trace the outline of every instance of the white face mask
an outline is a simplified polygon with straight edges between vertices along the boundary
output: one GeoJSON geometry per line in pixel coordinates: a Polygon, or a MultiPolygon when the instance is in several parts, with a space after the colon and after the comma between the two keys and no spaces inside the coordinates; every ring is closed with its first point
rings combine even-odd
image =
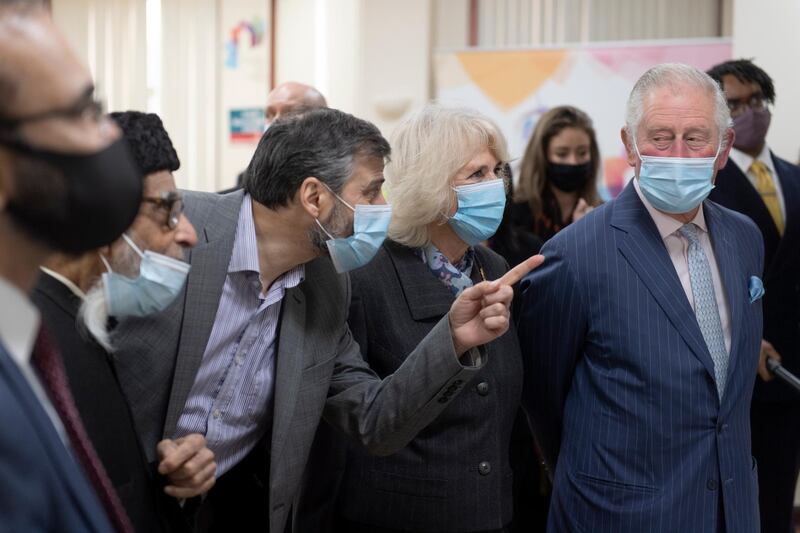
{"type": "Polygon", "coordinates": [[[714,187],[712,180],[717,159],[721,149],[721,143],[714,157],[693,158],[641,156],[634,138],[634,146],[641,163],[639,174],[639,184],[643,194],[655,208],[666,213],[679,214],[690,212],[703,202],[714,187]]]}
{"type": "Polygon", "coordinates": [[[190,269],[190,264],[148,250],[143,253],[127,235],[122,235],[126,242],[141,258],[139,275],[134,279],[113,272],[105,258],[101,258],[109,272],[103,274],[102,281],[104,285],[109,314],[114,317],[135,316],[144,316],[164,310],[177,297],[184,285],[190,269]]]}
{"type": "Polygon", "coordinates": [[[375,256],[386,237],[391,219],[391,206],[387,204],[379,205],[364,205],[360,204],[353,207],[334,192],[326,184],[326,186],[337,199],[354,212],[354,234],[345,238],[337,238],[330,234],[316,218],[315,220],[320,229],[330,238],[326,242],[331,259],[337,272],[341,273],[356,269],[367,264],[375,256]]]}

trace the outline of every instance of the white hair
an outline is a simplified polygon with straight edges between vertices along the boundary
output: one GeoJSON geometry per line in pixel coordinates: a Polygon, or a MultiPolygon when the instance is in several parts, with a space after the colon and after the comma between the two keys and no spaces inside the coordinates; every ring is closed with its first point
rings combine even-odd
{"type": "Polygon", "coordinates": [[[678,93],[687,87],[691,87],[707,91],[714,101],[715,108],[714,113],[719,137],[724,148],[726,141],[726,131],[731,125],[730,113],[725,96],[719,84],[708,75],[695,67],[679,63],[664,63],[651,68],[642,75],[636,83],[629,96],[626,109],[626,129],[629,136],[635,137],[643,115],[644,100],[654,89],[668,88],[678,93]]]}
{"type": "Polygon", "coordinates": [[[430,243],[429,223],[441,220],[442,214],[448,211],[453,198],[452,181],[457,172],[482,150],[487,147],[499,162],[508,162],[508,156],[506,140],[497,125],[483,114],[469,108],[450,108],[434,103],[429,103],[401,123],[395,130],[391,140],[392,156],[385,170],[388,198],[392,206],[392,220],[389,230],[389,238],[410,247],[422,247],[430,243]]]}

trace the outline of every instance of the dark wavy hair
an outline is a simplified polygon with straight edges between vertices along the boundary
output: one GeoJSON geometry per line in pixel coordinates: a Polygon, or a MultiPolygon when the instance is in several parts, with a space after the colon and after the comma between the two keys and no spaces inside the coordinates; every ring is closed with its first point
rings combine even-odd
{"type": "Polygon", "coordinates": [[[180,166],[180,162],[176,152],[159,116],[155,114],[135,111],[126,111],[124,112],[114,112],[109,115],[120,128],[129,146],[131,154],[143,175],[143,178],[152,173],[166,170],[175,172],[180,166]]]}

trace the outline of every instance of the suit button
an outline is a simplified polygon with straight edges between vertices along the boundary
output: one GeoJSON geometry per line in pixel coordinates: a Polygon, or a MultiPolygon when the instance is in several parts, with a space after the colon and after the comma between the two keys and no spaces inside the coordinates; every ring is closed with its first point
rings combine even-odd
{"type": "Polygon", "coordinates": [[[480,382],[476,387],[476,389],[479,395],[483,396],[487,396],[489,392],[489,386],[488,382],[483,381],[485,382],[480,382]]]}
{"type": "Polygon", "coordinates": [[[714,479],[709,479],[707,482],[707,489],[711,491],[715,491],[717,488],[717,481],[714,479]]]}
{"type": "Polygon", "coordinates": [[[491,466],[489,462],[485,461],[479,463],[478,468],[480,474],[486,476],[484,475],[488,475],[491,471],[491,466]]]}

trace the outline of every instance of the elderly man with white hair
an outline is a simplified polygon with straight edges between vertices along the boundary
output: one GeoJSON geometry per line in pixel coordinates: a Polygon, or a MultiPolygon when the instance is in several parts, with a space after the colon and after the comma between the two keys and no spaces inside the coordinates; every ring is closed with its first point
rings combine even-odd
{"type": "Polygon", "coordinates": [[[630,96],[622,136],[635,177],[619,196],[559,233],[542,248],[547,262],[523,281],[524,296],[518,329],[526,367],[523,403],[533,416],[545,456],[554,471],[554,485],[548,531],[751,533],[759,530],[756,466],[751,456],[749,408],[760,350],[763,244],[760,232],[748,218],[707,200],[718,170],[725,166],[734,137],[725,98],[712,79],[695,68],[675,63],[652,67],[638,80],[630,96]]]}

